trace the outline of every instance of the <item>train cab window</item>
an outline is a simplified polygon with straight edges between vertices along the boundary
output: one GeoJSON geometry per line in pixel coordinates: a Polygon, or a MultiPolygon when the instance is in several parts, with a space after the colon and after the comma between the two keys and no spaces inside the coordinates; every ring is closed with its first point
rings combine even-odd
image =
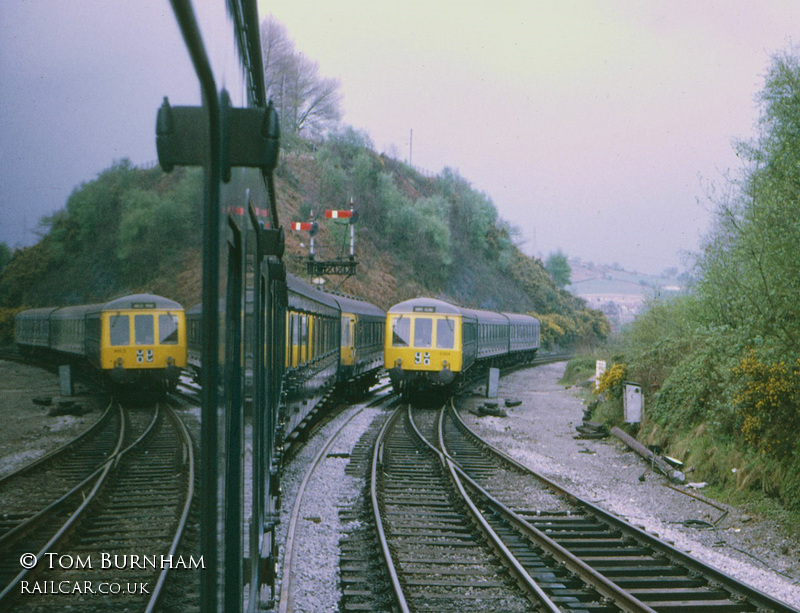
{"type": "Polygon", "coordinates": [[[112,315],[110,318],[110,342],[112,346],[126,346],[130,344],[130,320],[128,315],[112,315]]]}
{"type": "Polygon", "coordinates": [[[168,344],[173,345],[178,343],[178,320],[177,316],[169,314],[160,314],[158,318],[159,340],[160,344],[168,344]]]}
{"type": "Polygon", "coordinates": [[[436,332],[437,340],[437,348],[444,349],[451,349],[454,347],[455,339],[455,325],[453,321],[449,319],[439,319],[437,322],[437,328],[436,332]]]}
{"type": "Polygon", "coordinates": [[[153,315],[147,314],[149,315],[134,315],[134,327],[135,345],[150,345],[154,344],[155,337],[154,322],[153,315]]]}
{"type": "Polygon", "coordinates": [[[433,323],[431,318],[417,318],[415,321],[414,336],[414,347],[432,347],[432,337],[433,323]]]}
{"type": "Polygon", "coordinates": [[[393,328],[392,343],[394,347],[405,347],[409,346],[411,337],[410,330],[410,320],[402,317],[393,321],[393,328]]]}

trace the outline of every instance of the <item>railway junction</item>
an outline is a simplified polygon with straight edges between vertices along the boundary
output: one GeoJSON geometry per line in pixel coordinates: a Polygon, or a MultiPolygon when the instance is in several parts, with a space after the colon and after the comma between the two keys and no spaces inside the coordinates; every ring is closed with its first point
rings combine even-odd
{"type": "MultiPolygon", "coordinates": [[[[780,524],[762,519],[748,510],[703,502],[703,496],[690,496],[667,486],[667,478],[649,470],[643,460],[614,439],[582,440],[574,437],[584,407],[573,390],[565,390],[558,382],[564,363],[520,370],[501,379],[500,395],[520,399],[521,405],[506,408],[507,417],[479,416],[475,410],[486,400],[477,395],[464,397],[459,404],[465,423],[492,444],[571,491],[716,568],[796,608],[800,607],[800,588],[791,577],[800,576],[800,545],[782,534],[780,524]]],[[[293,530],[293,535],[281,552],[278,589],[269,610],[310,611],[358,610],[360,560],[358,552],[364,549],[366,484],[363,467],[369,462],[370,441],[391,413],[386,389],[361,403],[348,406],[320,428],[300,449],[284,472],[281,541],[293,530]],[[308,466],[316,460],[316,471],[307,474],[308,466]]],[[[50,416],[47,408],[32,403],[33,398],[58,392],[56,376],[38,368],[0,361],[3,377],[0,386],[0,420],[8,426],[0,430],[0,470],[5,474],[60,445],[95,422],[101,413],[99,403],[88,403],[93,409],[81,416],[50,416]]],[[[372,601],[373,610],[385,606],[372,601]]]]}

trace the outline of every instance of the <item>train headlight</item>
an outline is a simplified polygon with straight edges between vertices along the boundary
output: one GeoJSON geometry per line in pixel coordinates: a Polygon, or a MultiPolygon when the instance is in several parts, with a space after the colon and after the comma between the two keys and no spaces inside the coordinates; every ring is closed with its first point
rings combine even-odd
{"type": "Polygon", "coordinates": [[[399,367],[398,368],[402,366],[402,360],[403,359],[399,358],[395,361],[395,367],[399,367]]]}
{"type": "Polygon", "coordinates": [[[123,363],[123,359],[122,357],[119,357],[116,359],[115,366],[119,367],[122,367],[123,363]]]}
{"type": "Polygon", "coordinates": [[[167,363],[170,367],[171,366],[175,364],[175,360],[173,357],[169,356],[167,358],[167,363]]]}

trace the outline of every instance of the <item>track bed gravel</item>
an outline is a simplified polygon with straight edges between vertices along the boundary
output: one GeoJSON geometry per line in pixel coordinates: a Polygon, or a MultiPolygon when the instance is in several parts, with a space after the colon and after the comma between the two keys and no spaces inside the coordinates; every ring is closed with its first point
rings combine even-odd
{"type": "MultiPolygon", "coordinates": [[[[678,548],[736,578],[795,607],[800,609],[800,542],[787,537],[779,524],[760,518],[749,510],[722,505],[729,511],[714,530],[692,527],[691,519],[714,523],[723,513],[712,506],[669,488],[667,478],[651,471],[644,460],[613,437],[602,440],[577,440],[575,427],[581,423],[584,407],[575,390],[566,390],[559,382],[567,363],[558,363],[516,372],[500,379],[499,400],[512,397],[523,401],[518,407],[505,408],[508,417],[477,416],[462,409],[464,420],[480,435],[519,461],[584,498],[673,543],[678,548]],[[785,577],[769,568],[793,577],[785,577]]],[[[486,400],[474,396],[460,402],[463,409],[476,408],[486,400]]]]}
{"type": "MultiPolygon", "coordinates": [[[[715,521],[722,513],[703,502],[669,489],[666,478],[650,471],[643,460],[614,439],[584,440],[574,439],[584,408],[574,390],[565,390],[558,382],[566,365],[562,363],[519,371],[501,379],[500,398],[517,398],[523,402],[518,406],[506,409],[508,417],[478,417],[462,410],[462,415],[472,428],[516,459],[635,524],[674,542],[680,549],[800,609],[800,584],[769,569],[768,566],[800,580],[800,542],[787,538],[780,525],[763,519],[749,510],[731,507],[714,532],[684,525],[685,520],[715,521]]],[[[48,408],[33,405],[32,397],[49,396],[58,399],[58,377],[40,369],[0,360],[0,476],[63,444],[93,423],[100,414],[94,411],[81,416],[48,417],[48,408]]],[[[336,611],[338,600],[338,541],[347,528],[337,517],[338,509],[352,503],[362,487],[343,474],[348,445],[344,441],[332,451],[326,465],[335,472],[324,476],[311,491],[303,514],[304,530],[319,543],[300,554],[295,571],[309,580],[309,591],[299,598],[298,611],[336,611]]],[[[285,472],[283,512],[293,504],[292,488],[317,446],[313,441],[285,472]]],[[[349,430],[347,438],[352,445],[380,411],[374,411],[349,430]]],[[[477,407],[485,400],[476,396],[462,401],[464,407],[477,407]]]]}
{"type": "Polygon", "coordinates": [[[91,426],[100,416],[99,408],[102,403],[101,399],[81,394],[68,398],[94,410],[79,416],[71,415],[49,416],[50,409],[63,399],[60,397],[58,376],[43,369],[0,359],[0,477],[8,474],[67,442],[91,426]],[[51,407],[34,404],[33,398],[52,398],[51,407]]]}

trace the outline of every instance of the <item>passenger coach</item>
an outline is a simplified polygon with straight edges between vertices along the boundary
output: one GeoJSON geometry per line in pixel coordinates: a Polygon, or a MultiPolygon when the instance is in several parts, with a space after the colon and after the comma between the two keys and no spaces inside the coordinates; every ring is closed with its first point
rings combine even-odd
{"type": "Polygon", "coordinates": [[[379,375],[383,368],[383,355],[386,313],[381,309],[366,301],[347,296],[334,295],[333,299],[338,303],[341,314],[341,339],[339,373],[339,380],[345,384],[349,391],[356,394],[365,392],[378,381],[379,375]]]}
{"type": "Polygon", "coordinates": [[[448,389],[475,366],[503,366],[532,360],[539,347],[539,321],[533,316],[462,308],[445,301],[429,298],[418,298],[402,302],[390,308],[387,314],[384,354],[384,364],[390,375],[394,388],[405,393],[413,393],[436,389],[448,389]]]}
{"type": "MultiPolygon", "coordinates": [[[[361,299],[329,293],[312,286],[294,275],[286,273],[287,301],[284,325],[285,354],[281,372],[281,390],[285,407],[283,417],[283,433],[288,437],[314,414],[324,398],[336,387],[355,394],[364,392],[376,382],[383,367],[383,341],[386,313],[378,307],[361,299]]],[[[202,367],[201,359],[202,341],[201,335],[202,305],[198,304],[187,311],[188,344],[189,365],[198,380],[202,367]]],[[[244,354],[245,376],[245,397],[252,401],[252,387],[260,375],[252,373],[253,349],[246,345],[244,354]]],[[[250,313],[245,316],[245,331],[254,329],[250,313]]],[[[224,304],[219,310],[224,319],[224,304]]]]}
{"type": "Polygon", "coordinates": [[[108,375],[113,382],[120,384],[136,383],[146,379],[174,387],[187,360],[185,318],[183,306],[171,300],[151,294],[136,294],[112,300],[108,303],[26,310],[19,313],[15,320],[16,343],[24,353],[45,351],[71,358],[82,359],[108,375]]]}

